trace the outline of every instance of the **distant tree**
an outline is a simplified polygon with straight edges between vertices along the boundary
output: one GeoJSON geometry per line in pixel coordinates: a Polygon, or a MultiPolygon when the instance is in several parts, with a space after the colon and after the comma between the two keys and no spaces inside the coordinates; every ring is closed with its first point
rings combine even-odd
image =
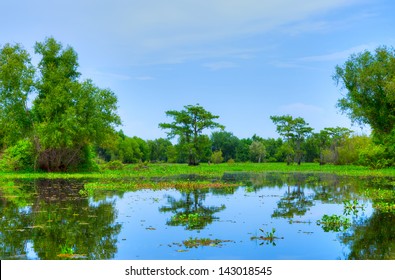
{"type": "MultiPolygon", "coordinates": [[[[300,165],[303,154],[301,147],[302,142],[306,139],[305,138],[314,130],[309,126],[302,117],[294,118],[289,115],[284,115],[282,116],[272,116],[270,117],[273,122],[277,127],[276,129],[279,134],[284,137],[285,141],[289,143],[289,148],[292,148],[295,155],[295,161],[300,165]]],[[[290,164],[292,151],[290,149],[287,158],[287,164],[290,164]]]]}
{"type": "Polygon", "coordinates": [[[217,164],[222,163],[224,159],[222,155],[222,151],[220,150],[213,152],[211,156],[211,162],[217,164]]]}
{"type": "Polygon", "coordinates": [[[253,140],[249,138],[244,138],[239,140],[241,141],[236,149],[236,159],[234,159],[238,162],[246,162],[250,160],[250,145],[252,144],[253,140]]]}
{"type": "Polygon", "coordinates": [[[166,111],[166,115],[174,119],[173,123],[159,123],[160,128],[169,130],[168,135],[169,138],[179,137],[179,142],[188,153],[188,165],[198,165],[201,158],[202,144],[206,139],[201,135],[205,129],[219,128],[224,129],[223,125],[213,121],[220,117],[207,112],[202,106],[198,105],[190,105],[184,106],[185,110],[178,111],[172,110],[166,111]]]}
{"type": "Polygon", "coordinates": [[[168,160],[168,150],[172,145],[172,143],[167,139],[162,138],[158,138],[158,139],[153,140],[149,140],[148,139],[147,144],[149,148],[150,157],[150,161],[155,162],[161,161],[163,162],[167,162],[168,160]]]}
{"type": "Polygon", "coordinates": [[[250,157],[254,163],[255,162],[261,163],[264,159],[266,154],[266,150],[264,145],[262,142],[258,141],[253,141],[250,146],[249,148],[250,150],[250,157]]]}
{"type": "Polygon", "coordinates": [[[280,158],[277,158],[277,153],[279,149],[282,145],[283,144],[283,140],[280,138],[275,139],[273,138],[266,138],[268,139],[263,139],[262,142],[264,144],[266,152],[266,157],[269,162],[271,162],[284,161],[280,158]]]}
{"type": "Polygon", "coordinates": [[[212,151],[217,151],[221,150],[225,161],[227,161],[230,159],[234,159],[236,158],[236,154],[237,148],[240,142],[240,140],[230,132],[222,131],[216,131],[211,134],[211,135],[210,139],[212,144],[212,151]]]}

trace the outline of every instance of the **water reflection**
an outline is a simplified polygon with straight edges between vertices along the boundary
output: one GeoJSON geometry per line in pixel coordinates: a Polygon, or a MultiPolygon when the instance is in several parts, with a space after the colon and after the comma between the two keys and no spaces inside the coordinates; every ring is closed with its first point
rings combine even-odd
{"type": "Polygon", "coordinates": [[[21,187],[25,191],[30,188],[31,192],[35,194],[21,204],[19,200],[15,203],[13,196],[11,200],[3,199],[1,206],[2,218],[0,222],[1,238],[1,259],[24,258],[53,259],[73,258],[96,259],[108,259],[113,257],[117,250],[116,243],[121,226],[114,223],[117,213],[113,201],[105,201],[95,204],[90,203],[89,199],[82,197],[79,193],[83,186],[81,183],[65,180],[37,180],[21,187]]]}
{"type": "Polygon", "coordinates": [[[210,191],[207,189],[196,189],[192,190],[189,190],[182,193],[181,199],[178,200],[171,196],[166,197],[170,205],[159,208],[159,212],[170,212],[174,214],[166,224],[172,226],[184,226],[186,230],[191,230],[202,229],[213,222],[216,218],[214,214],[225,209],[225,205],[217,206],[206,206],[203,204],[206,197],[206,194],[210,191]]]}
{"type": "MultiPolygon", "coordinates": [[[[87,197],[84,180],[16,180],[0,182],[0,259],[225,259],[395,259],[395,210],[395,188],[391,178],[368,178],[340,177],[328,174],[268,173],[261,174],[237,173],[225,175],[215,181],[238,183],[239,187],[176,189],[130,191],[119,194],[112,192],[94,193],[87,197]],[[194,241],[194,246],[184,247],[185,240],[194,241]],[[346,226],[340,223],[350,222],[346,226]],[[206,242],[209,246],[202,247],[206,242]]],[[[201,176],[185,175],[180,180],[203,180],[201,176]]],[[[176,178],[161,178],[162,182],[176,178]]]]}

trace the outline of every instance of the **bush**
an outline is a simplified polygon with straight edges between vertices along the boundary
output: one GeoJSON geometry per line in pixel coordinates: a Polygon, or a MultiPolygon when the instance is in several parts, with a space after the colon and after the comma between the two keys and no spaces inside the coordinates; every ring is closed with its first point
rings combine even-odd
{"type": "Polygon", "coordinates": [[[31,142],[27,140],[19,140],[14,146],[7,148],[4,152],[0,161],[0,170],[7,171],[17,171],[26,170],[26,171],[34,169],[34,160],[35,156],[33,146],[31,142]]]}
{"type": "Polygon", "coordinates": [[[81,171],[98,171],[100,170],[98,161],[97,160],[97,155],[95,152],[94,148],[91,146],[85,146],[82,150],[82,159],[79,165],[78,166],[78,170],[81,171]]]}
{"type": "Polygon", "coordinates": [[[211,158],[211,162],[217,164],[222,163],[223,161],[222,151],[220,150],[218,151],[216,151],[212,153],[211,158]]]}
{"type": "Polygon", "coordinates": [[[359,158],[359,163],[374,169],[378,169],[390,166],[394,163],[392,158],[387,156],[389,155],[388,154],[386,150],[386,147],[382,145],[377,145],[371,144],[371,145],[362,151],[361,152],[359,158]]]}
{"type": "Polygon", "coordinates": [[[106,164],[106,168],[110,170],[122,170],[124,166],[122,162],[119,160],[114,160],[112,161],[111,161],[106,164]]]}

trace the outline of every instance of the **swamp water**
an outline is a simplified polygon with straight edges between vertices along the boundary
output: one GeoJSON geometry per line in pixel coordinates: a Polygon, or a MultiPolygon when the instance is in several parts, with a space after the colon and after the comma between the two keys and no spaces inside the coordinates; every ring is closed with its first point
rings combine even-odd
{"type": "MultiPolygon", "coordinates": [[[[259,174],[238,173],[225,175],[216,179],[217,185],[224,183],[226,187],[182,189],[171,188],[152,190],[146,189],[131,191],[100,191],[86,192],[84,186],[101,181],[83,180],[51,180],[47,179],[0,181],[0,259],[166,259],[279,259],[284,260],[299,259],[303,260],[348,259],[395,259],[395,189],[393,179],[339,177],[334,175],[290,174],[271,173],[259,174]]],[[[190,177],[179,180],[202,179],[190,177]]],[[[110,183],[116,186],[118,182],[114,180],[110,183]]]]}

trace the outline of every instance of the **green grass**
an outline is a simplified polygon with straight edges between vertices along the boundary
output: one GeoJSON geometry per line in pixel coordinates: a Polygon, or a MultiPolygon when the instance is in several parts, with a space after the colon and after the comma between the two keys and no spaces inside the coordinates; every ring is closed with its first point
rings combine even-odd
{"type": "Polygon", "coordinates": [[[285,173],[290,172],[313,173],[327,173],[350,176],[375,176],[382,177],[384,176],[395,177],[395,168],[380,169],[376,170],[371,170],[367,167],[348,165],[339,166],[335,165],[325,165],[321,166],[316,163],[304,163],[300,166],[296,165],[287,165],[284,163],[239,163],[227,164],[229,163],[207,165],[203,163],[198,166],[189,166],[185,164],[149,164],[147,168],[138,168],[138,165],[127,165],[123,170],[105,170],[100,172],[80,173],[68,173],[22,172],[0,172],[0,179],[15,179],[58,178],[71,179],[86,178],[99,179],[104,178],[108,179],[115,178],[147,179],[174,176],[185,174],[193,174],[206,177],[221,177],[224,173],[243,172],[259,173],[268,172],[280,172],[285,173]]]}

